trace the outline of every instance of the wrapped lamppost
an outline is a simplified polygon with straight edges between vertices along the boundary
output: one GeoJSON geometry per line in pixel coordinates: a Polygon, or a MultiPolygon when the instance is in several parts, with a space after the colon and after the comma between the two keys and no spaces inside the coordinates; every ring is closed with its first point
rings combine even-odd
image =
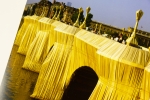
{"type": "Polygon", "coordinates": [[[67,23],[67,22],[68,18],[67,20],[69,14],[69,10],[66,6],[64,13],[63,14],[62,22],[67,23]]]}
{"type": "Polygon", "coordinates": [[[97,34],[100,35],[101,34],[101,30],[102,24],[100,24],[99,29],[97,34]]]}
{"type": "Polygon", "coordinates": [[[95,30],[94,28],[93,33],[96,33],[97,31],[98,24],[96,24],[95,26],[95,30]]]}
{"type": "Polygon", "coordinates": [[[82,29],[86,28],[86,21],[89,13],[91,9],[92,8],[88,7],[86,9],[86,16],[83,22],[80,26],[79,28],[82,29]]]}
{"type": "Polygon", "coordinates": [[[58,16],[57,14],[56,20],[60,21],[60,15],[62,10],[62,6],[60,6],[58,16]]]}
{"type": "Polygon", "coordinates": [[[133,44],[137,44],[137,42],[135,38],[136,34],[136,32],[138,25],[139,21],[143,15],[143,11],[142,10],[138,10],[137,12],[136,10],[136,22],[133,33],[131,34],[131,38],[130,36],[126,41],[128,46],[129,44],[130,46],[131,41],[132,43],[133,44]]]}
{"type": "Polygon", "coordinates": [[[56,6],[56,10],[54,15],[52,19],[56,19],[57,13],[59,8],[60,7],[56,6]]]}
{"type": "Polygon", "coordinates": [[[80,24],[79,20],[81,12],[83,12],[82,6],[81,8],[80,6],[79,11],[78,17],[76,21],[73,25],[73,26],[78,27],[79,27],[79,22],[80,24]]]}

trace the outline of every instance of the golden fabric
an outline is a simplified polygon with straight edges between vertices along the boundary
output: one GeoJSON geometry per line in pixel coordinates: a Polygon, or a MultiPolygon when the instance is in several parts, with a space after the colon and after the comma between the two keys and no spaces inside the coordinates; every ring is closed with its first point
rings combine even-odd
{"type": "MultiPolygon", "coordinates": [[[[57,34],[55,33],[57,32],[53,33],[50,31],[47,30],[51,28],[51,25],[54,21],[51,20],[51,23],[50,20],[46,20],[49,18],[41,18],[43,19],[39,20],[39,30],[40,30],[37,34],[33,41],[29,47],[29,48],[27,52],[26,58],[24,63],[23,68],[36,72],[39,72],[42,64],[45,59],[47,55],[50,50],[51,46],[53,45],[55,41],[56,41],[58,40],[51,41],[52,35],[53,34],[57,34]]],[[[62,29],[68,26],[65,23],[65,25],[62,23],[57,23],[61,25],[57,25],[57,28],[62,29]]]]}
{"type": "Polygon", "coordinates": [[[38,26],[37,26],[39,31],[36,33],[36,37],[34,38],[32,43],[30,45],[27,51],[26,58],[24,63],[22,67],[26,69],[28,69],[35,72],[39,72],[40,67],[43,62],[44,61],[46,57],[48,52],[49,52],[50,47],[49,46],[49,35],[50,31],[47,30],[50,28],[50,23],[51,23],[54,21],[48,18],[44,17],[42,18],[38,21],[38,26]]]}
{"type": "MultiPolygon", "coordinates": [[[[77,68],[84,66],[89,66],[95,71],[99,78],[98,82],[96,86],[89,99],[90,100],[134,100],[139,97],[145,100],[150,99],[149,74],[149,67],[148,63],[150,58],[150,54],[149,52],[119,43],[104,37],[92,33],[85,30],[81,30],[75,27],[67,25],[58,21],[54,21],[50,24],[44,23],[46,19],[42,19],[38,24],[40,31],[36,35],[36,36],[28,49],[26,59],[23,67],[36,72],[40,72],[34,91],[31,97],[44,100],[61,100],[61,98],[65,89],[69,84],[72,75],[77,68]],[[52,49],[50,51],[50,46],[54,45],[52,49]],[[34,65],[33,67],[28,63],[33,63],[34,65]],[[35,65],[39,63],[39,65],[35,65]],[[38,54],[35,53],[38,52],[38,54]]],[[[26,36],[25,40],[30,39],[30,36],[26,36]]]]}
{"type": "Polygon", "coordinates": [[[68,68],[67,69],[66,64],[70,49],[71,49],[70,46],[65,45],[63,44],[55,43],[54,46],[48,55],[42,66],[37,82],[37,83],[34,90],[33,95],[32,93],[31,97],[42,99],[49,100],[60,100],[63,94],[64,83],[65,81],[68,68]]]}
{"type": "Polygon", "coordinates": [[[91,95],[90,100],[119,100],[123,99],[126,100],[130,100],[134,99],[138,97],[139,91],[141,85],[143,74],[143,72],[144,68],[149,60],[150,56],[149,52],[145,51],[139,49],[124,45],[114,41],[106,39],[107,38],[100,37],[96,39],[96,35],[89,32],[80,31],[80,32],[75,35],[75,37],[73,49],[70,56],[71,58],[69,62],[68,66],[72,66],[69,69],[67,77],[66,86],[68,86],[71,76],[76,69],[82,66],[90,66],[97,74],[99,78],[99,81],[95,89],[91,95]],[[97,51],[97,54],[93,53],[97,51]],[[93,39],[89,38],[92,37],[93,39]],[[98,51],[96,49],[97,47],[98,51]]]}
{"type": "Polygon", "coordinates": [[[28,24],[29,24],[26,30],[21,39],[18,51],[17,52],[21,54],[26,55],[26,53],[30,45],[35,37],[38,30],[38,25],[37,27],[38,24],[38,20],[41,18],[39,17],[38,17],[34,16],[36,17],[33,16],[28,24]]]}
{"type": "Polygon", "coordinates": [[[143,80],[140,90],[140,96],[142,100],[149,100],[150,98],[150,62],[144,70],[144,73],[143,80]]]}
{"type": "Polygon", "coordinates": [[[45,59],[48,53],[50,48],[47,48],[50,46],[47,46],[48,42],[48,37],[50,33],[49,31],[44,31],[46,32],[40,31],[39,31],[36,36],[35,38],[31,44],[27,52],[26,58],[24,63],[22,67],[26,69],[28,69],[35,72],[39,72],[40,68],[40,67],[45,59]]]}
{"type": "Polygon", "coordinates": [[[19,30],[18,30],[15,40],[14,44],[19,46],[20,44],[20,40],[21,42],[22,37],[24,34],[26,30],[26,29],[28,26],[30,20],[30,16],[27,16],[23,17],[23,23],[19,30]]]}
{"type": "Polygon", "coordinates": [[[56,41],[52,49],[47,56],[47,57],[42,65],[35,89],[31,97],[43,99],[53,99],[60,100],[63,94],[64,90],[64,86],[67,75],[67,70],[68,72],[69,67],[66,66],[68,57],[70,53],[72,45],[74,39],[74,35],[78,30],[76,27],[68,26],[63,30],[59,27],[55,28],[54,32],[56,32],[52,35],[54,35],[54,41],[56,41]],[[42,87],[41,86],[41,81],[43,85],[42,87]],[[42,88],[41,91],[38,90],[42,88]]]}

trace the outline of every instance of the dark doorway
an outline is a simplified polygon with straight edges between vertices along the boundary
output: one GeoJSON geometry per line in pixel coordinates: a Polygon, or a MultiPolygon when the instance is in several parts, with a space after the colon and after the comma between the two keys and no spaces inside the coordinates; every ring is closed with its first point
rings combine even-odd
{"type": "Polygon", "coordinates": [[[98,79],[98,77],[94,70],[91,68],[86,66],[82,66],[84,67],[81,67],[74,72],[72,76],[71,80],[63,95],[62,100],[88,100],[88,98],[89,98],[97,83],[98,79]]]}

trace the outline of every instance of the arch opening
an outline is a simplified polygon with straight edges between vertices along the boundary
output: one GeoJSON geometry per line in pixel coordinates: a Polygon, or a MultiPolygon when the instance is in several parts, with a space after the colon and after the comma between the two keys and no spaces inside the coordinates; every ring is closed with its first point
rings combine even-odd
{"type": "Polygon", "coordinates": [[[98,76],[97,75],[93,69],[87,66],[83,66],[79,68],[72,74],[72,76],[70,82],[68,86],[65,90],[63,95],[62,100],[88,100],[88,99],[93,91],[96,85],[98,80],[98,76]]]}

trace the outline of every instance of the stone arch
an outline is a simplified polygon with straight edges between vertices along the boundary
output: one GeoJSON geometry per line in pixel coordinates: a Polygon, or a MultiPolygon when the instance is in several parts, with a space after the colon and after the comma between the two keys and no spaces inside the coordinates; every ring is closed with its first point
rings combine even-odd
{"type": "Polygon", "coordinates": [[[91,67],[87,66],[82,66],[80,67],[74,71],[71,77],[69,84],[65,90],[63,95],[62,100],[88,100],[88,99],[92,93],[98,81],[98,77],[96,73],[91,67]]]}
{"type": "MultiPolygon", "coordinates": [[[[34,91],[34,93],[30,96],[36,98],[36,97],[47,98],[57,98],[57,100],[63,95],[64,91],[64,89],[68,86],[71,79],[72,74],[81,66],[90,66],[97,74],[99,78],[99,80],[94,90],[91,95],[89,100],[98,100],[107,99],[107,95],[111,96],[113,94],[115,97],[116,95],[115,100],[119,100],[123,97],[127,100],[134,98],[138,93],[139,91],[140,90],[136,87],[141,85],[140,84],[139,79],[141,82],[142,78],[143,69],[147,61],[143,62],[140,57],[142,53],[148,60],[150,56],[148,52],[145,52],[129,46],[126,46],[114,41],[103,37],[99,37],[98,38],[96,34],[89,33],[83,30],[76,34],[75,33],[73,45],[65,63],[60,66],[62,64],[60,64],[56,66],[59,70],[57,71],[53,71],[57,80],[57,83],[54,81],[51,69],[53,69],[53,66],[55,63],[51,65],[51,67],[48,66],[49,70],[50,73],[47,74],[51,76],[51,78],[47,77],[46,78],[44,84],[50,84],[48,88],[41,89],[44,87],[39,84],[43,82],[43,77],[44,79],[45,77],[45,68],[43,71],[44,74],[41,74],[42,80],[38,81],[34,91]],[[140,58],[134,61],[129,60],[130,56],[129,57],[128,53],[129,49],[132,55],[133,54],[135,58],[140,58]],[[61,68],[63,73],[64,74],[60,74],[59,68],[61,68]],[[132,82],[133,87],[128,87],[130,86],[130,82],[132,82]],[[89,37],[84,38],[84,35],[89,37]],[[92,40],[90,40],[90,37],[92,37],[92,40]],[[46,89],[46,92],[42,90],[46,89]],[[58,78],[57,73],[60,77],[58,78]],[[95,44],[98,42],[100,44],[95,44]],[[109,51],[114,51],[112,52],[107,52],[109,51]],[[52,81],[48,79],[53,79],[52,81]],[[116,85],[117,87],[119,89],[116,89],[116,85]],[[136,76],[139,75],[140,77],[136,76]],[[132,75],[132,78],[128,78],[131,77],[132,75]],[[82,37],[79,36],[82,35],[82,37]],[[127,80],[130,79],[130,81],[127,80]],[[53,91],[55,92],[50,92],[53,91]],[[47,96],[50,95],[49,97],[47,96]]],[[[113,96],[108,100],[114,100],[113,96]]]]}

